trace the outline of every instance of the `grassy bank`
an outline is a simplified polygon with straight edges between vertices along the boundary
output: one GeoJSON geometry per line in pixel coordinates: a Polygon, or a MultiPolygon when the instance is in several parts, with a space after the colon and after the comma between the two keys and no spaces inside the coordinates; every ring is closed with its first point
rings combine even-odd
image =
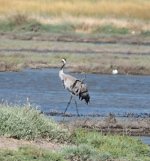
{"type": "Polygon", "coordinates": [[[21,70],[25,68],[33,68],[60,67],[61,65],[60,60],[64,57],[68,60],[67,66],[70,70],[80,72],[103,73],[111,74],[113,68],[117,68],[120,74],[150,74],[150,57],[149,52],[150,50],[148,45],[149,43],[149,38],[147,37],[122,37],[110,37],[106,36],[101,38],[94,37],[78,36],[65,35],[45,34],[5,34],[0,36],[3,41],[0,41],[0,71],[17,71],[21,70]]]}
{"type": "MultiPolygon", "coordinates": [[[[78,160],[82,161],[89,160],[93,160],[97,161],[102,160],[102,161],[111,160],[117,161],[118,160],[123,160],[138,161],[136,160],[148,161],[150,153],[150,147],[144,144],[140,141],[127,136],[115,135],[104,135],[100,133],[94,131],[90,131],[82,129],[75,129],[72,131],[67,130],[61,127],[50,119],[45,116],[41,114],[36,110],[31,108],[26,105],[23,107],[11,107],[7,105],[2,104],[0,107],[0,123],[0,135],[6,137],[22,138],[31,140],[35,139],[46,139],[48,143],[50,140],[54,143],[60,143],[63,145],[61,148],[50,150],[46,146],[41,148],[37,148],[37,146],[18,146],[14,151],[3,147],[3,151],[0,147],[0,160],[6,161],[21,160],[25,160],[29,161],[36,160],[53,160],[51,161],[78,160]]],[[[1,141],[0,146],[4,143],[1,141]]],[[[13,139],[13,145],[15,142],[13,139]]]]}
{"type": "Polygon", "coordinates": [[[20,54],[3,54],[1,55],[0,70],[3,71],[19,71],[24,69],[25,68],[30,68],[34,69],[43,68],[60,67],[61,65],[60,61],[63,57],[67,58],[68,62],[67,68],[72,71],[75,72],[97,73],[107,74],[111,74],[113,68],[117,68],[120,74],[138,74],[149,75],[150,73],[150,64],[149,66],[150,57],[149,55],[145,56],[126,56],[109,54],[107,55],[100,55],[94,54],[86,56],[86,57],[82,54],[77,54],[79,55],[73,54],[39,54],[37,55],[29,53],[18,55],[20,54]]]}

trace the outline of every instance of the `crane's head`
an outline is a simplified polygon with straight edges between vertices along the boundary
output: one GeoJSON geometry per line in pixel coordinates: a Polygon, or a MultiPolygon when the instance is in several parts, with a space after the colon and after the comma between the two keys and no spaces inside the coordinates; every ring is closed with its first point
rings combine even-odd
{"type": "Polygon", "coordinates": [[[65,65],[66,63],[66,59],[64,58],[60,61],[65,65]]]}

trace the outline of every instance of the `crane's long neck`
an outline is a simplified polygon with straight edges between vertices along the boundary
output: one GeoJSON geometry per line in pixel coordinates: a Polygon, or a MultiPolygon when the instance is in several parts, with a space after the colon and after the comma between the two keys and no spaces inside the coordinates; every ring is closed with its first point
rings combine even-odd
{"type": "Polygon", "coordinates": [[[63,69],[65,65],[65,64],[64,62],[60,69],[59,74],[60,79],[63,80],[64,80],[64,73],[63,69]]]}
{"type": "Polygon", "coordinates": [[[64,62],[60,69],[61,70],[63,71],[63,69],[65,65],[65,64],[64,62]]]}

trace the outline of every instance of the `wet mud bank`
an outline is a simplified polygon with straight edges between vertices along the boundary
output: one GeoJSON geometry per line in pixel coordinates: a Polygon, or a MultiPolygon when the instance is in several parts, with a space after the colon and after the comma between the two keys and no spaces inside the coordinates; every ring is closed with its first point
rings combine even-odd
{"type": "Polygon", "coordinates": [[[104,134],[116,134],[132,136],[145,136],[150,137],[150,115],[148,114],[135,115],[137,114],[130,115],[126,115],[119,117],[117,115],[117,117],[113,114],[110,113],[108,116],[103,116],[99,114],[83,115],[78,116],[75,114],[70,114],[68,113],[64,114],[63,112],[51,111],[53,112],[43,113],[46,115],[52,117],[59,122],[62,123],[70,129],[72,130],[76,128],[82,128],[90,130],[98,131],[104,134]]]}
{"type": "Polygon", "coordinates": [[[106,117],[92,118],[80,118],[64,119],[65,125],[72,129],[73,128],[83,128],[85,129],[98,131],[104,134],[116,134],[132,136],[146,136],[150,137],[150,118],[124,118],[114,117],[110,115],[111,116],[106,117]]]}

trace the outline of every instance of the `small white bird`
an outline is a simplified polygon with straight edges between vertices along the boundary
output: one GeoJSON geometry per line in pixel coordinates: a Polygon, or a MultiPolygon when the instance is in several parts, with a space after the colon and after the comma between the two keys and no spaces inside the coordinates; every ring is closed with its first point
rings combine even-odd
{"type": "MultiPolygon", "coordinates": [[[[68,74],[65,74],[63,70],[63,69],[66,64],[66,59],[62,59],[62,63],[63,63],[61,67],[59,72],[59,76],[65,89],[66,89],[70,92],[71,96],[66,108],[64,112],[64,115],[67,110],[70,104],[74,94],[74,96],[78,96],[80,100],[86,100],[84,101],[88,104],[90,100],[90,98],[87,87],[85,83],[83,83],[83,81],[76,78],[68,74]]],[[[75,101],[76,109],[78,116],[79,116],[77,105],[76,99],[75,101]]]]}
{"type": "Polygon", "coordinates": [[[113,69],[112,71],[112,75],[113,73],[114,75],[118,74],[118,70],[117,69],[113,69]]]}

